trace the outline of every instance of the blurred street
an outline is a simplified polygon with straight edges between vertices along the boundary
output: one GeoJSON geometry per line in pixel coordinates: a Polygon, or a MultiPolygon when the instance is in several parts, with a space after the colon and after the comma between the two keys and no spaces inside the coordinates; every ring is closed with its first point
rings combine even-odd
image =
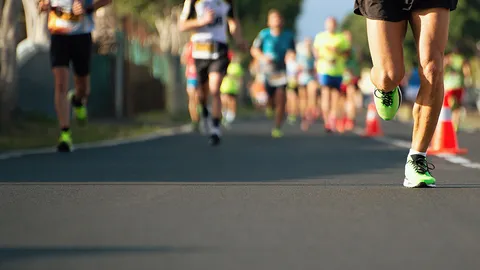
{"type": "MultiPolygon", "coordinates": [[[[469,168],[433,156],[430,161],[437,167],[432,173],[438,180],[438,188],[409,190],[402,187],[405,160],[408,150],[385,142],[392,138],[401,141],[409,141],[411,127],[397,122],[381,122],[386,136],[379,141],[353,134],[325,135],[320,124],[305,134],[296,127],[286,127],[285,137],[277,140],[271,139],[269,122],[261,119],[240,122],[225,134],[223,145],[217,148],[210,148],[205,137],[189,134],[161,138],[155,140],[111,147],[79,150],[71,154],[41,154],[3,160],[0,164],[0,269],[70,269],[209,269],[391,269],[478,269],[480,244],[480,192],[479,169],[469,168]]],[[[461,134],[458,142],[470,152],[464,157],[474,163],[480,163],[480,147],[476,134],[461,134]]]]}

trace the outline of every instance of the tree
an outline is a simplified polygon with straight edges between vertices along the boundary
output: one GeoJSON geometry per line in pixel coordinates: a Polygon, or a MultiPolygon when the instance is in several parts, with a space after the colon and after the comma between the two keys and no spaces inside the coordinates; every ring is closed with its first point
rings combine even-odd
{"type": "Polygon", "coordinates": [[[6,124],[11,119],[11,113],[14,109],[15,103],[16,69],[16,51],[17,41],[18,21],[18,17],[21,7],[21,2],[17,0],[6,0],[3,5],[0,28],[0,47],[1,51],[0,56],[0,120],[2,124],[6,124]]]}
{"type": "Polygon", "coordinates": [[[49,40],[49,34],[47,26],[47,13],[39,13],[37,8],[38,2],[37,0],[22,0],[24,10],[25,14],[25,18],[27,34],[27,38],[34,43],[48,44],[49,40]]]}
{"type": "MultiPolygon", "coordinates": [[[[177,17],[184,0],[138,0],[134,1],[128,0],[115,0],[115,6],[119,15],[129,14],[141,19],[153,27],[155,26],[161,37],[162,47],[172,50],[171,46],[174,42],[176,48],[179,44],[183,45],[187,40],[185,35],[180,33],[175,29],[177,17]],[[167,39],[170,43],[165,45],[167,39]],[[174,37],[180,37],[178,40],[174,37]]],[[[291,29],[295,29],[295,25],[296,19],[300,12],[303,0],[266,0],[262,1],[254,0],[244,0],[240,1],[235,1],[235,9],[240,19],[245,36],[248,41],[253,41],[260,30],[266,26],[266,19],[268,10],[272,8],[276,8],[284,15],[286,26],[291,29]]]]}

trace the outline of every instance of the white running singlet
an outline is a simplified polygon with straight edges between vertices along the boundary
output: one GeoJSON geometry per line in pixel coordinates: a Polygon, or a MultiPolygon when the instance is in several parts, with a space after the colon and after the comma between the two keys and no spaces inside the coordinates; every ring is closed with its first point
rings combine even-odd
{"type": "Polygon", "coordinates": [[[233,5],[233,0],[186,0],[180,18],[183,20],[193,19],[202,17],[207,9],[212,9],[215,13],[215,20],[210,24],[201,28],[197,29],[196,33],[192,35],[192,42],[196,39],[202,39],[210,37],[213,41],[226,44],[228,43],[228,19],[234,18],[233,5]]]}

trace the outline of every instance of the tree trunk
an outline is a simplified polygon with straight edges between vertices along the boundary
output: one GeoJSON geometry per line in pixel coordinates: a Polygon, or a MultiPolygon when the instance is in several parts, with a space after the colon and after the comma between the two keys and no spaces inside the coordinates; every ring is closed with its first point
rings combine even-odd
{"type": "Polygon", "coordinates": [[[27,33],[27,38],[31,41],[36,44],[49,44],[49,34],[47,26],[47,13],[39,13],[37,8],[38,0],[22,0],[25,12],[25,17],[27,33]]]}
{"type": "Polygon", "coordinates": [[[0,124],[7,124],[11,118],[11,114],[15,106],[16,71],[17,73],[16,60],[16,54],[18,22],[18,17],[21,5],[21,2],[17,0],[6,0],[2,12],[2,17],[0,25],[0,49],[1,47],[0,59],[0,124]]]}

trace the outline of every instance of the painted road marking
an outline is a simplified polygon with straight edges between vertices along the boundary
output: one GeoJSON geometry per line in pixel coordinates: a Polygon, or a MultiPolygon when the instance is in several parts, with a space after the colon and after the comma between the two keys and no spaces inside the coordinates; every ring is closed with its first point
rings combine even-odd
{"type": "MultiPolygon", "coordinates": [[[[475,169],[480,169],[480,164],[463,157],[449,154],[439,154],[435,156],[443,159],[451,163],[463,166],[464,167],[475,169]]],[[[410,149],[411,142],[387,137],[369,137],[372,139],[382,143],[387,144],[401,148],[410,149]]],[[[355,129],[354,133],[361,136],[364,133],[359,129],[355,129]]]]}

